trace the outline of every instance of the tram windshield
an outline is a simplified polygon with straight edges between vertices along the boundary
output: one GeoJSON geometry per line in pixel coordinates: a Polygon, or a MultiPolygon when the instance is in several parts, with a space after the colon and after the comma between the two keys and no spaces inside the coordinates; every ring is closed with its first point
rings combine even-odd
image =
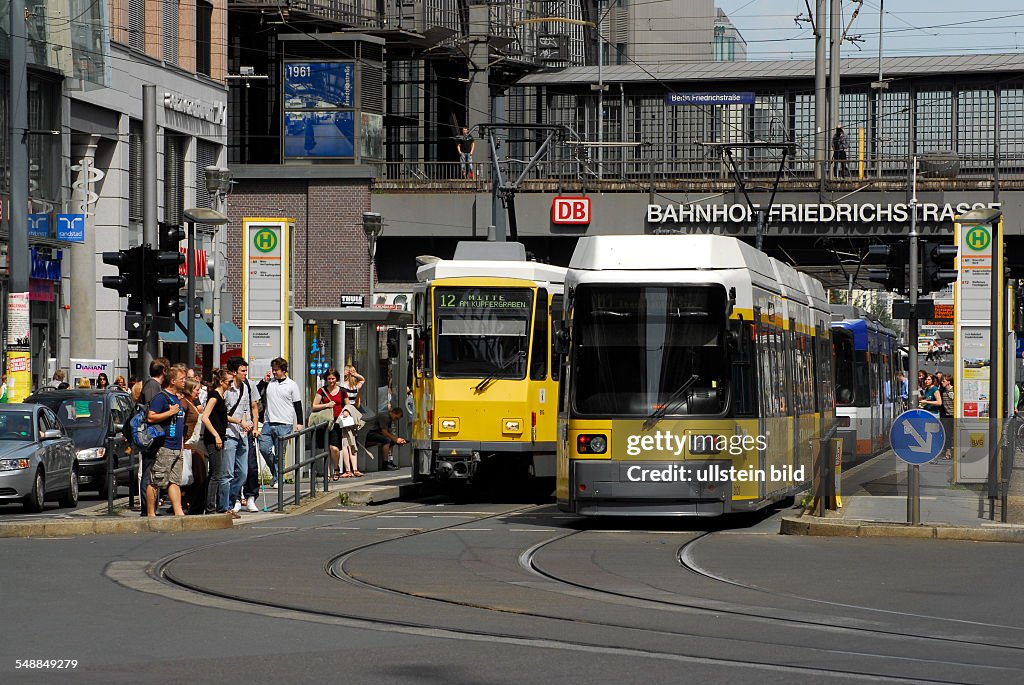
{"type": "Polygon", "coordinates": [[[726,294],[721,286],[584,286],[577,287],[573,309],[573,361],[572,398],[574,411],[580,415],[649,417],[654,411],[669,416],[692,415],[719,415],[725,411],[728,397],[727,386],[730,371],[725,348],[726,294]]]}
{"type": "Polygon", "coordinates": [[[530,325],[532,319],[533,293],[528,288],[438,287],[434,292],[435,329],[437,338],[436,349],[436,372],[439,377],[458,378],[523,379],[526,375],[530,325]]]}

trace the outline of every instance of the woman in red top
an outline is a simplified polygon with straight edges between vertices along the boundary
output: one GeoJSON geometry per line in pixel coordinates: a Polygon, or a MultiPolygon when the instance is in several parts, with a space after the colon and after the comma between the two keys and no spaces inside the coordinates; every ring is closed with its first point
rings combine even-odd
{"type": "Polygon", "coordinates": [[[340,424],[341,413],[348,399],[344,388],[339,385],[340,375],[337,369],[332,367],[327,372],[325,379],[325,386],[317,391],[312,407],[315,411],[332,408],[335,424],[328,432],[328,441],[333,469],[332,479],[336,481],[342,478],[349,478],[363,474],[347,470],[342,474],[340,461],[342,444],[342,428],[340,424]]]}

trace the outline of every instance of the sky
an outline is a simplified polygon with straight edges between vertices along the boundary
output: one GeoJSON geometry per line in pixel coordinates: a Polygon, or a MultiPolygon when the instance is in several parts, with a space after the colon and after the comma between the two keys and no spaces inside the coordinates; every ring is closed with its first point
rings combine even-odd
{"type": "MultiPolygon", "coordinates": [[[[842,0],[843,27],[849,24],[851,16],[860,4],[861,9],[847,33],[848,38],[858,36],[864,40],[857,42],[844,41],[842,57],[877,57],[879,49],[879,13],[884,7],[882,48],[884,57],[1024,52],[1024,2],[1017,0],[867,0],[862,3],[842,0]]],[[[807,15],[807,3],[814,10],[816,0],[733,0],[716,0],[716,5],[726,13],[748,44],[748,60],[797,59],[813,59],[814,39],[808,22],[795,23],[794,17],[807,15]]]]}

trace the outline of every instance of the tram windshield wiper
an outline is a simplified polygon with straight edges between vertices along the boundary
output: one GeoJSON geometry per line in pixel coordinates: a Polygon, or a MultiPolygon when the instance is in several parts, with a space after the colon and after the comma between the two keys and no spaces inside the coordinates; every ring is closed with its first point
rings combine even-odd
{"type": "Polygon", "coordinates": [[[514,355],[501,364],[497,369],[493,371],[475,386],[475,393],[483,393],[497,378],[497,373],[510,367],[512,363],[520,359],[525,359],[527,353],[522,349],[519,353],[514,355]]]}
{"type": "Polygon", "coordinates": [[[685,393],[690,389],[699,378],[698,374],[692,374],[680,387],[676,389],[662,405],[651,412],[647,417],[643,425],[645,430],[649,430],[661,420],[668,412],[673,407],[679,403],[679,401],[685,397],[685,393]]]}

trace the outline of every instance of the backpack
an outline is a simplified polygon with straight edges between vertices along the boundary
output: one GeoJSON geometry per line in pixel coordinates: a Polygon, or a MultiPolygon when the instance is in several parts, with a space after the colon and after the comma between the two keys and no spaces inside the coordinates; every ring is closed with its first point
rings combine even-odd
{"type": "Polygon", "coordinates": [[[144,452],[149,450],[157,439],[164,437],[164,429],[158,425],[148,424],[148,404],[139,403],[123,429],[126,438],[132,447],[144,452]]]}

